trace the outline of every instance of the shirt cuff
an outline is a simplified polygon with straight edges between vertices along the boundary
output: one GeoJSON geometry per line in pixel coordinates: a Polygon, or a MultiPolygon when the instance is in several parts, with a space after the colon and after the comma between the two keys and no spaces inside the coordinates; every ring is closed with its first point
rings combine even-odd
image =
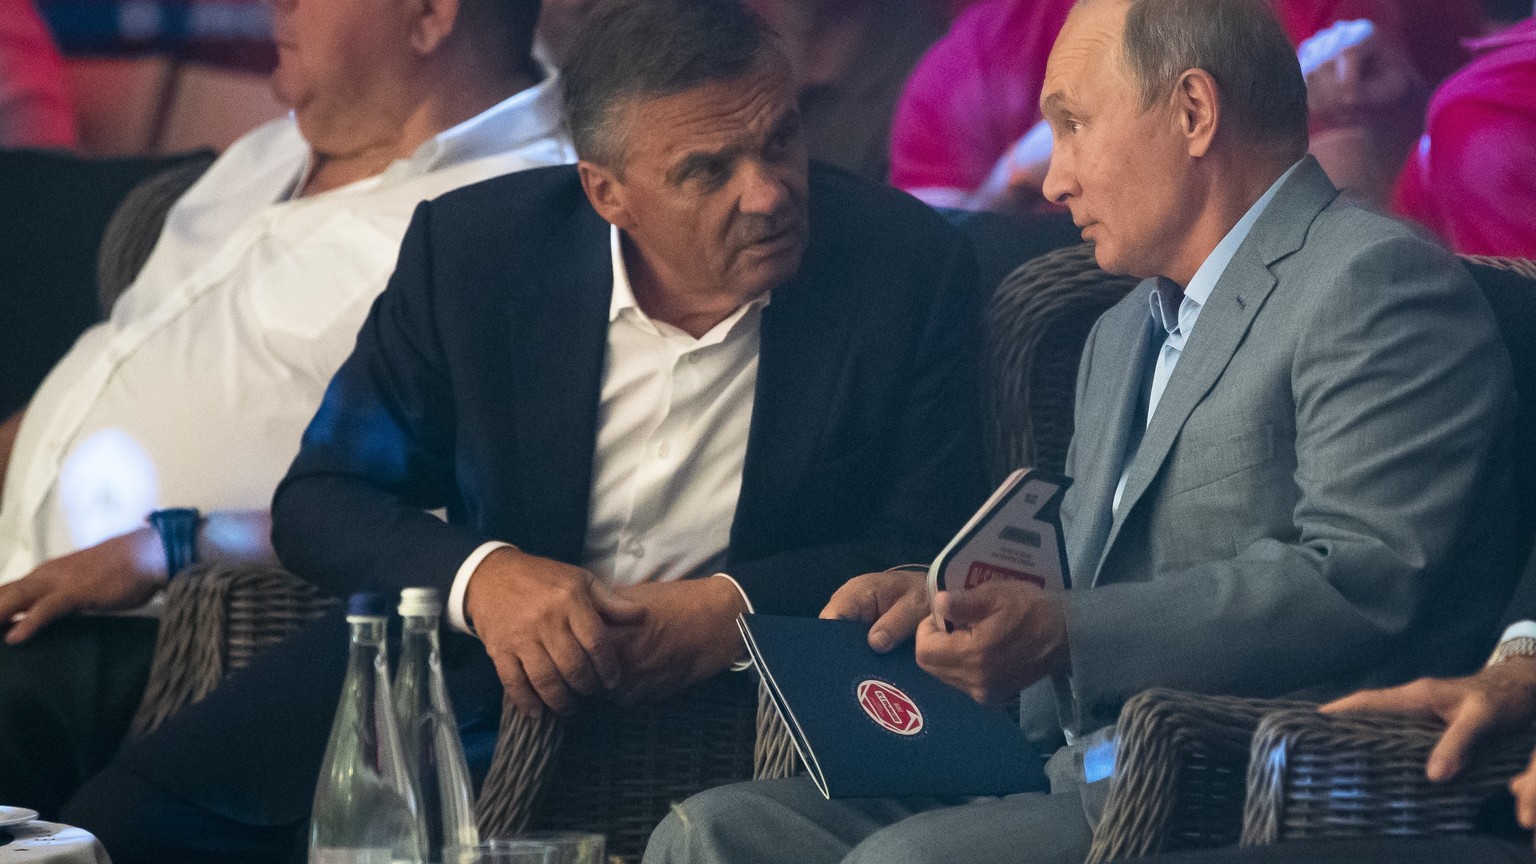
{"type": "Polygon", "coordinates": [[[1499,644],[1518,638],[1536,638],[1536,621],[1524,620],[1512,624],[1507,627],[1500,638],[1499,644]]]}
{"type": "Polygon", "coordinates": [[[493,552],[501,548],[515,548],[509,543],[498,541],[489,541],[476,548],[461,565],[454,578],[447,600],[446,611],[449,624],[454,629],[472,636],[476,634],[468,622],[464,607],[465,597],[469,580],[481,563],[493,552]]]}
{"type": "MultiPolygon", "coordinates": [[[[713,575],[725,578],[736,588],[746,605],[748,613],[755,613],[755,609],[749,597],[740,583],[728,574],[721,572],[713,575]]],[[[754,664],[749,654],[745,659],[736,661],[731,667],[731,672],[740,672],[752,668],[754,664]]]]}

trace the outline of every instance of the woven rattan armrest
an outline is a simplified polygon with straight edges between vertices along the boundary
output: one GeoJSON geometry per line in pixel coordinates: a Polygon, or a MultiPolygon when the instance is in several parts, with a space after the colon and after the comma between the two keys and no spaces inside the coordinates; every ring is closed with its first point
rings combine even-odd
{"type": "Polygon", "coordinates": [[[150,676],[132,725],[132,735],[146,735],[182,708],[203,698],[231,671],[245,666],[261,651],[283,639],[307,621],[314,619],[337,602],[306,582],[270,564],[213,564],[189,568],[171,581],[153,655],[150,676]]]}
{"type": "Polygon", "coordinates": [[[1281,841],[1393,836],[1410,838],[1472,834],[1478,810],[1528,764],[1536,737],[1532,732],[1504,735],[1486,743],[1458,776],[1446,783],[1432,783],[1424,776],[1427,758],[1444,728],[1439,721],[1381,714],[1328,715],[1306,710],[1285,710],[1265,716],[1254,736],[1242,841],[1246,845],[1264,845],[1281,841]]]}
{"type": "Polygon", "coordinates": [[[477,820],[483,836],[507,836],[529,828],[594,831],[607,835],[610,858],[638,862],[652,829],[674,803],[706,788],[749,779],[788,776],[797,764],[794,748],[773,707],[751,674],[726,673],[657,704],[624,708],[599,699],[587,704],[570,717],[529,717],[506,702],[495,754],[479,798],[477,820]]]}
{"type": "Polygon", "coordinates": [[[1134,697],[1124,705],[1117,725],[1116,766],[1104,813],[1095,832],[1088,862],[1103,862],[1180,849],[1230,845],[1239,839],[1250,743],[1263,715],[1279,709],[1305,707],[1308,703],[1201,695],[1153,688],[1134,697]]]}

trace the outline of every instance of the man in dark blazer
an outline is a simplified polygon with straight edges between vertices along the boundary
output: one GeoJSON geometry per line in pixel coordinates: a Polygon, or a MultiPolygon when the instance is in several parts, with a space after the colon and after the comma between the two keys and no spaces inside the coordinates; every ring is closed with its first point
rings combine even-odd
{"type": "MultiPolygon", "coordinates": [[[[395,274],[369,315],[273,501],[274,543],[285,566],[335,594],[435,585],[447,599],[455,631],[444,639],[449,681],[462,720],[492,729],[504,693],[525,711],[570,710],[580,698],[654,699],[725,670],[742,655],[733,619],[742,610],[814,615],[840,583],[858,573],[930,558],[984,496],[976,406],[980,299],[971,253],[957,233],[915,199],[806,162],[791,78],[773,37],[735,1],[624,0],[595,12],[562,75],[568,124],[582,162],[576,167],[498,178],[420,206],[404,241],[395,274]]],[[[70,820],[99,833],[115,861],[267,855],[289,843],[307,811],[346,656],[342,626],[333,618],[301,633],[145,740],[133,744],[64,811],[70,820]]]]}
{"type": "MultiPolygon", "coordinates": [[[[628,696],[666,689],[723,671],[741,653],[733,619],[742,610],[814,614],[849,574],[926,557],[981,499],[973,414],[978,298],[969,251],[939,218],[910,198],[820,167],[807,171],[792,95],[783,85],[777,50],[762,36],[751,66],[671,95],[616,93],[604,110],[628,125],[622,144],[585,132],[586,110],[612,78],[612,51],[568,63],[564,79],[580,166],[499,179],[420,206],[395,272],[334,382],[274,503],[274,542],[285,565],[336,595],[430,583],[450,597],[464,585],[464,610],[519,704],[563,709],[593,681],[617,672],[628,696]],[[708,378],[712,353],[733,351],[733,336],[757,327],[759,350],[743,355],[756,374],[739,418],[689,417],[682,428],[651,431],[642,419],[632,441],[608,442],[605,433],[630,410],[614,380],[653,362],[617,330],[629,319],[670,337],[678,362],[708,378]],[[610,532],[618,554],[595,541],[611,492],[643,499],[648,487],[624,475],[659,460],[667,466],[663,524],[610,532]],[[717,503],[679,479],[710,458],[741,466],[702,479],[741,489],[736,505],[712,521],[717,503]],[[678,572],[648,552],[630,557],[632,534],[647,548],[685,531],[688,546],[721,546],[678,572]],[[699,667],[675,682],[648,658],[699,667]],[[539,646],[559,673],[559,681],[540,680],[539,646]],[[489,552],[474,569],[464,564],[496,541],[512,545],[489,552]],[[638,467],[618,468],[627,447],[636,448],[638,467]],[[627,287],[637,305],[615,312],[627,287]],[[425,511],[446,508],[447,522],[425,511]]],[[[672,14],[701,18],[695,34],[647,4],[621,6],[588,25],[602,38],[662,42],[728,57],[700,36],[747,41],[713,17],[742,16],[729,26],[757,26],[746,13],[682,3],[672,14]]],[[[718,404],[737,398],[735,369],[727,369],[687,399],[718,404]]],[[[679,393],[690,377],[677,373],[664,426],[692,408],[679,393]]]]}

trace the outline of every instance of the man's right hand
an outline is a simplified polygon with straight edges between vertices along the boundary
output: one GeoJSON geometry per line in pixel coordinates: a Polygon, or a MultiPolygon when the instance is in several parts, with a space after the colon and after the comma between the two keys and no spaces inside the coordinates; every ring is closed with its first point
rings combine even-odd
{"type": "Polygon", "coordinates": [[[465,609],[495,666],[508,696],[520,711],[538,716],[546,707],[562,714],[573,710],[577,694],[588,695],[620,686],[622,673],[609,623],[598,610],[597,594],[604,593],[602,608],[615,624],[638,623],[644,610],[612,593],[585,569],[527,554],[509,547],[496,550],[484,559],[471,576],[465,592],[465,609]]]}
{"type": "Polygon", "coordinates": [[[1427,761],[1426,776],[1435,783],[1448,780],[1462,770],[1475,743],[1492,732],[1519,730],[1536,722],[1536,658],[1512,657],[1469,676],[1455,679],[1422,679],[1395,688],[1362,691],[1322,706],[1321,710],[1330,713],[1370,711],[1437,717],[1448,726],[1427,761]]]}
{"type": "Polygon", "coordinates": [[[819,617],[826,619],[858,620],[873,624],[867,637],[871,648],[878,652],[888,652],[904,640],[914,635],[920,622],[930,611],[925,573],[905,571],[886,571],[858,576],[841,586],[833,595],[819,617]]]}

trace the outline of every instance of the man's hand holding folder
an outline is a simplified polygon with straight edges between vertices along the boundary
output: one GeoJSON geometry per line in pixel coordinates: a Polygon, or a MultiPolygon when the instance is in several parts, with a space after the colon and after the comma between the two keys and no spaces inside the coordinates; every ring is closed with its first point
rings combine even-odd
{"type": "Polygon", "coordinates": [[[1009,700],[1038,679],[1066,670],[1069,656],[1063,594],[1069,582],[1058,515],[1060,498],[1071,481],[1045,472],[1020,470],[1002,484],[929,568],[900,568],[857,576],[836,591],[819,617],[869,622],[869,646],[883,654],[915,634],[917,662],[925,671],[983,703],[1009,700]]]}
{"type": "Polygon", "coordinates": [[[917,662],[924,670],[983,704],[1017,698],[1021,690],[1043,677],[1065,671],[1068,666],[1068,644],[1062,592],[1019,582],[991,582],[965,594],[938,593],[934,612],[955,625],[951,633],[937,625],[933,617],[925,617],[916,633],[917,662]]]}
{"type": "Polygon", "coordinates": [[[939,591],[934,604],[939,615],[955,625],[952,633],[939,626],[931,612],[925,574],[901,570],[865,574],[847,582],[833,596],[819,617],[870,622],[869,646],[882,654],[915,635],[918,663],[924,670],[983,704],[1012,699],[1029,684],[1052,673],[1065,670],[1069,656],[1062,594],[1024,582],[991,582],[963,594],[939,591]]]}

